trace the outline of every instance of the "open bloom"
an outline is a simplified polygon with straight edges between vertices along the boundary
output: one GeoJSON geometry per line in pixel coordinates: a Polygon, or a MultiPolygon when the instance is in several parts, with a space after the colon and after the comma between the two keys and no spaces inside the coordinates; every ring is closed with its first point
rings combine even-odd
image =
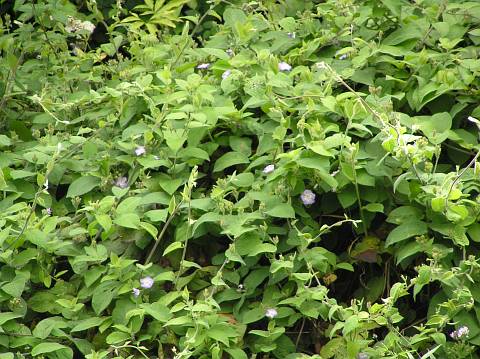
{"type": "Polygon", "coordinates": [[[234,51],[231,49],[227,49],[226,52],[231,58],[234,54],[234,51]]]}
{"type": "Polygon", "coordinates": [[[267,165],[263,170],[263,173],[266,174],[268,174],[274,171],[275,170],[275,166],[273,164],[269,164],[271,165],[267,165]]]}
{"type": "Polygon", "coordinates": [[[140,156],[146,153],[145,147],[143,146],[138,146],[135,150],[135,154],[138,156],[140,156]]]}
{"type": "Polygon", "coordinates": [[[153,278],[149,276],[142,278],[140,280],[141,287],[147,289],[151,288],[153,286],[154,282],[153,278]]]}
{"type": "Polygon", "coordinates": [[[461,338],[469,335],[469,328],[466,326],[462,326],[457,329],[457,330],[450,333],[450,337],[453,339],[461,339],[461,338]]]}
{"type": "Polygon", "coordinates": [[[210,67],[210,63],[202,63],[198,65],[197,64],[197,69],[199,69],[204,70],[209,68],[210,67]]]}
{"type": "Polygon", "coordinates": [[[287,35],[289,38],[294,39],[296,38],[296,33],[294,32],[288,32],[287,35]]]}
{"type": "Polygon", "coordinates": [[[266,310],[265,316],[271,319],[275,318],[278,314],[277,310],[273,308],[270,308],[266,310]]]}
{"type": "Polygon", "coordinates": [[[278,66],[279,71],[290,71],[292,68],[292,66],[287,63],[282,61],[282,62],[279,63],[278,66]]]}
{"type": "Polygon", "coordinates": [[[304,190],[300,197],[304,205],[310,205],[314,203],[315,203],[315,199],[316,197],[315,193],[310,190],[306,189],[308,190],[304,190]]]}
{"type": "Polygon", "coordinates": [[[231,75],[231,71],[229,70],[225,70],[227,71],[223,72],[222,77],[222,79],[226,79],[227,78],[231,75]]]}
{"type": "Polygon", "coordinates": [[[140,294],[140,290],[137,288],[133,288],[132,292],[134,296],[134,297],[138,297],[140,294]]]}

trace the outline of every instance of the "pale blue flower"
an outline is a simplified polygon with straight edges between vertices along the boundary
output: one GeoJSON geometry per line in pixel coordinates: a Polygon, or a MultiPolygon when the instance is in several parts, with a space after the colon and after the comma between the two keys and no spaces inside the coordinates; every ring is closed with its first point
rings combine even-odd
{"type": "Polygon", "coordinates": [[[306,189],[307,190],[304,190],[300,197],[304,205],[310,205],[315,203],[315,199],[316,197],[315,193],[310,190],[306,189]]]}
{"type": "Polygon", "coordinates": [[[135,152],[136,156],[140,156],[146,153],[146,150],[144,146],[138,146],[135,150],[135,152]]]}
{"type": "Polygon", "coordinates": [[[118,178],[117,178],[115,182],[114,181],[114,185],[120,188],[124,189],[128,187],[128,181],[127,177],[123,176],[118,178]]]}
{"type": "Polygon", "coordinates": [[[469,328],[466,326],[462,326],[457,329],[457,330],[450,333],[450,337],[453,339],[461,339],[461,338],[469,335],[469,328]]]}
{"type": "Polygon", "coordinates": [[[202,63],[198,65],[197,68],[198,69],[205,70],[209,68],[210,67],[210,63],[202,63]]]}
{"type": "Polygon", "coordinates": [[[148,276],[140,279],[140,284],[142,288],[148,289],[152,287],[154,283],[154,281],[152,277],[148,276]]]}
{"type": "Polygon", "coordinates": [[[133,288],[132,292],[134,296],[134,297],[138,297],[140,294],[140,290],[137,288],[133,288]]]}
{"type": "Polygon", "coordinates": [[[229,70],[225,70],[227,71],[223,72],[222,77],[222,79],[226,79],[227,78],[231,75],[231,71],[229,70]]]}
{"type": "Polygon", "coordinates": [[[269,164],[271,165],[267,165],[263,170],[263,173],[266,174],[268,174],[274,171],[275,170],[275,166],[273,164],[269,164]]]}
{"type": "Polygon", "coordinates": [[[287,63],[282,61],[282,62],[279,63],[278,66],[279,71],[290,71],[292,68],[292,66],[287,63]]]}

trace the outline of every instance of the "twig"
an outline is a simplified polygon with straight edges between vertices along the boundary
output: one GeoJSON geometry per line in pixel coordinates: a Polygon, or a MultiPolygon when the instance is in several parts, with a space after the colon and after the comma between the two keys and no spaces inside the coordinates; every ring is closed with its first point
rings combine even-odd
{"type": "Polygon", "coordinates": [[[160,232],[155,241],[155,243],[153,247],[150,251],[148,256],[143,265],[147,265],[151,260],[157,248],[160,241],[163,237],[169,225],[177,213],[181,204],[183,203],[183,200],[179,202],[179,203],[175,208],[160,232]]]}
{"type": "Polygon", "coordinates": [[[459,180],[463,175],[471,166],[475,164],[477,160],[480,155],[480,149],[475,156],[461,172],[460,170],[460,172],[453,181],[447,193],[447,195],[445,199],[445,210],[447,209],[448,203],[448,199],[454,187],[459,180]]]}

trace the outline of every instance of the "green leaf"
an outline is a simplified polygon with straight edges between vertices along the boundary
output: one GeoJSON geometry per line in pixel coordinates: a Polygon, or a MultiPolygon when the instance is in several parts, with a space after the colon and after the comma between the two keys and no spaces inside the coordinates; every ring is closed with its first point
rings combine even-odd
{"type": "MultiPolygon", "coordinates": [[[[48,342],[44,342],[37,345],[33,348],[31,352],[32,356],[37,356],[37,355],[49,353],[57,351],[64,349],[70,350],[71,352],[71,349],[66,346],[63,345],[58,343],[48,342]]],[[[73,356],[73,351],[72,354],[73,356]]]]}
{"type": "Polygon", "coordinates": [[[397,264],[399,264],[405,259],[417,253],[422,252],[422,244],[421,244],[416,241],[415,241],[408,243],[398,248],[395,253],[395,256],[397,264]]]}
{"type": "Polygon", "coordinates": [[[108,232],[112,226],[112,221],[109,215],[105,214],[96,214],[95,217],[98,223],[102,226],[106,233],[107,232],[108,232]]]}
{"type": "Polygon", "coordinates": [[[137,214],[133,213],[125,213],[127,214],[123,214],[116,218],[113,222],[118,225],[123,227],[135,229],[139,229],[140,223],[140,218],[137,214]]]}
{"type": "Polygon", "coordinates": [[[93,317],[92,318],[88,318],[80,321],[71,329],[71,332],[74,332],[86,330],[91,328],[94,327],[100,326],[105,320],[105,318],[93,317]]]}
{"type": "Polygon", "coordinates": [[[144,216],[153,222],[165,222],[167,218],[168,214],[168,209],[162,209],[160,210],[152,210],[145,213],[144,216]]]}
{"type": "Polygon", "coordinates": [[[5,313],[0,313],[0,325],[2,325],[8,321],[13,319],[21,317],[22,315],[17,313],[9,312],[3,312],[5,313]]]}
{"type": "Polygon", "coordinates": [[[80,177],[71,183],[68,189],[67,196],[69,198],[73,197],[80,196],[91,191],[91,190],[99,185],[101,181],[100,178],[91,176],[83,176],[85,177],[80,177]]]}
{"type": "Polygon", "coordinates": [[[215,163],[213,172],[217,172],[222,171],[226,168],[236,165],[249,163],[249,161],[248,157],[244,153],[238,152],[228,152],[219,158],[215,163]]]}
{"type": "Polygon", "coordinates": [[[169,245],[168,245],[166,249],[164,250],[163,255],[164,256],[169,253],[170,253],[178,249],[183,248],[183,243],[181,242],[174,242],[169,245]]]}
{"type": "Polygon", "coordinates": [[[206,332],[207,336],[228,346],[229,344],[229,340],[230,338],[234,338],[238,336],[238,334],[236,330],[230,326],[226,324],[215,324],[206,332]]]}
{"type": "Polygon", "coordinates": [[[161,302],[154,302],[156,303],[148,304],[142,304],[141,306],[145,311],[145,312],[153,317],[157,320],[162,323],[165,323],[170,320],[173,316],[170,312],[169,308],[165,305],[160,303],[161,302]]]}
{"type": "Polygon", "coordinates": [[[407,222],[400,225],[392,230],[387,237],[385,245],[388,246],[402,241],[411,237],[426,234],[428,230],[428,227],[426,223],[421,221],[415,220],[410,221],[412,222],[407,222]]]}
{"type": "Polygon", "coordinates": [[[68,323],[65,322],[63,318],[59,317],[51,317],[42,320],[38,322],[34,329],[32,333],[35,337],[42,339],[44,339],[48,337],[54,328],[63,328],[68,327],[68,323]]]}
{"type": "Polygon", "coordinates": [[[295,212],[293,208],[290,204],[284,203],[283,203],[273,207],[273,208],[265,212],[267,214],[273,217],[284,218],[295,218],[295,212]]]}
{"type": "Polygon", "coordinates": [[[116,294],[114,290],[110,289],[111,290],[105,289],[107,290],[99,290],[97,289],[94,293],[92,297],[92,307],[97,315],[99,315],[102,311],[106,309],[111,302],[115,294],[116,294]]]}
{"type": "Polygon", "coordinates": [[[5,135],[0,135],[0,147],[6,147],[11,145],[11,139],[5,135]]]}

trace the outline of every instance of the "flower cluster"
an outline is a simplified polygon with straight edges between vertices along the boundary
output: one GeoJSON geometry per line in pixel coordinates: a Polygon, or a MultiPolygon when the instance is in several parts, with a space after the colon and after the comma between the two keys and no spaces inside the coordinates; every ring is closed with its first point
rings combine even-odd
{"type": "Polygon", "coordinates": [[[469,335],[469,328],[466,326],[461,326],[456,330],[450,333],[450,337],[457,340],[467,336],[469,335]]]}
{"type": "Polygon", "coordinates": [[[95,29],[95,25],[89,21],[82,21],[69,16],[66,23],[65,30],[69,33],[76,33],[82,31],[86,31],[91,34],[95,29]]]}
{"type": "MultiPolygon", "coordinates": [[[[153,286],[154,282],[154,279],[151,277],[150,276],[146,276],[146,277],[140,279],[140,286],[145,289],[149,289],[153,286]]],[[[132,291],[132,293],[134,297],[138,297],[140,295],[141,291],[141,290],[137,288],[133,288],[132,291]]]]}

